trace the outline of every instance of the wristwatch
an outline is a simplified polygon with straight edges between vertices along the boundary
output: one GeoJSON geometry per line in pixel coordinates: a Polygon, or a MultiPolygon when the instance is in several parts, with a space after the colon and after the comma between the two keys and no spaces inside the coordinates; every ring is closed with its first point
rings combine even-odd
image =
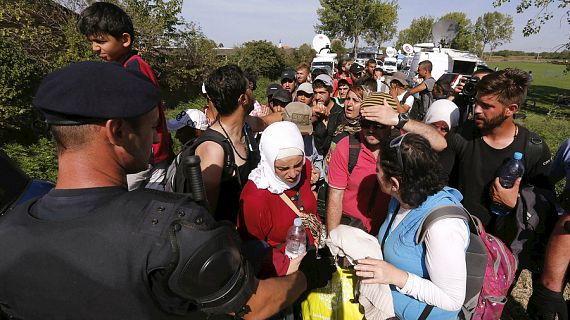
{"type": "Polygon", "coordinates": [[[408,111],[403,113],[399,113],[398,116],[398,124],[394,126],[399,129],[402,129],[405,124],[410,120],[408,111]]]}

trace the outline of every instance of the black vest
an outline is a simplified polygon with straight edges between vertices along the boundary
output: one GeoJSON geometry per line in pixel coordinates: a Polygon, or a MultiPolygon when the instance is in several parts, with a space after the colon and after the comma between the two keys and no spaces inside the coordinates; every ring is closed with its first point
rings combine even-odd
{"type": "Polygon", "coordinates": [[[148,190],[135,192],[124,192],[112,198],[91,214],[64,221],[46,221],[35,218],[29,214],[35,200],[18,207],[6,214],[0,221],[0,309],[16,318],[31,319],[178,319],[182,317],[171,314],[186,314],[185,318],[198,319],[205,318],[204,314],[197,312],[192,304],[173,295],[165,286],[173,254],[169,239],[169,227],[172,221],[179,218],[194,219],[199,216],[207,220],[213,220],[204,209],[189,201],[190,197],[148,190]]]}

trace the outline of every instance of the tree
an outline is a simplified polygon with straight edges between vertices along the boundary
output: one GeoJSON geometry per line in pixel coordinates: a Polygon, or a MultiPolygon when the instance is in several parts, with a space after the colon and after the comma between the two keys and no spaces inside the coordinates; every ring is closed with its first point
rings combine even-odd
{"type": "MultiPolygon", "coordinates": [[[[295,50],[294,54],[297,64],[301,63],[305,63],[310,64],[312,60],[315,56],[316,55],[316,51],[312,48],[310,44],[304,43],[295,50]]],[[[332,47],[332,42],[331,45],[332,47]]]]}
{"type": "Polygon", "coordinates": [[[439,18],[439,20],[451,20],[457,22],[459,30],[456,37],[452,41],[450,47],[454,49],[463,50],[474,52],[480,52],[480,42],[475,32],[474,27],[470,19],[468,19],[465,13],[461,12],[451,12],[439,18]]]}
{"type": "Polygon", "coordinates": [[[431,29],[434,23],[434,18],[429,16],[423,16],[418,18],[413,19],[409,27],[409,28],[401,30],[398,35],[398,39],[396,43],[396,48],[401,48],[406,42],[413,45],[417,43],[431,42],[432,37],[431,33],[431,29]]]}
{"type": "Polygon", "coordinates": [[[349,41],[353,43],[353,53],[356,54],[359,42],[362,39],[372,44],[378,45],[392,38],[396,32],[397,14],[398,5],[396,1],[384,2],[380,0],[356,0],[352,1],[332,0],[320,0],[321,7],[317,11],[320,23],[314,27],[317,32],[322,32],[332,38],[338,38],[343,41],[349,41]]]}
{"type": "MultiPolygon", "coordinates": [[[[553,8],[564,9],[570,6],[570,1],[566,0],[543,0],[539,1],[521,0],[520,1],[516,8],[517,13],[522,13],[533,6],[540,11],[539,12],[534,19],[529,19],[522,31],[524,36],[527,37],[534,34],[538,34],[541,30],[541,26],[545,24],[550,20],[554,18],[554,13],[553,8]]],[[[559,12],[564,12],[566,22],[570,25],[570,10],[562,10],[559,12]]],[[[506,2],[510,2],[510,0],[496,0],[492,3],[496,8],[506,2]]],[[[568,42],[561,45],[559,49],[565,47],[566,49],[570,49],[570,37],[568,42]]]]}
{"type": "Polygon", "coordinates": [[[488,12],[478,18],[474,28],[480,37],[482,42],[482,52],[488,43],[489,44],[491,53],[498,46],[511,41],[514,29],[513,24],[513,20],[511,16],[496,11],[494,12],[488,12]]]}
{"type": "Polygon", "coordinates": [[[333,39],[331,42],[331,52],[333,52],[337,54],[337,58],[341,58],[344,57],[348,50],[346,49],[342,40],[338,39],[333,39]]]}
{"type": "Polygon", "coordinates": [[[247,70],[259,76],[266,76],[272,79],[278,78],[283,69],[287,66],[283,59],[283,55],[278,52],[278,48],[269,41],[260,40],[258,41],[252,41],[244,43],[231,58],[232,62],[240,66],[242,69],[247,70]]]}

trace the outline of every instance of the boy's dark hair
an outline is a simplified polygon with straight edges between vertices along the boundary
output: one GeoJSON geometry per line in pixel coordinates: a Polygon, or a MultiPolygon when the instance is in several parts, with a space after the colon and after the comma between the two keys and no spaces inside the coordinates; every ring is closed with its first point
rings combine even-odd
{"type": "Polygon", "coordinates": [[[367,59],[366,66],[368,66],[372,64],[377,64],[377,61],[374,59],[369,59],[368,61],[367,59]]]}
{"type": "Polygon", "coordinates": [[[82,11],[80,15],[76,26],[78,31],[87,37],[95,35],[109,34],[119,40],[125,32],[131,36],[131,41],[134,41],[134,28],[130,17],[119,7],[111,3],[105,2],[96,2],[82,11]]]}
{"type": "Polygon", "coordinates": [[[248,87],[248,80],[241,69],[236,65],[226,65],[215,70],[208,76],[205,82],[205,88],[208,96],[219,113],[221,115],[226,116],[232,114],[237,109],[240,96],[245,93],[248,87]]]}
{"type": "Polygon", "coordinates": [[[322,68],[315,68],[311,73],[311,77],[312,79],[316,79],[317,76],[321,74],[328,74],[327,70],[322,68]]]}
{"type": "Polygon", "coordinates": [[[434,87],[433,91],[437,91],[440,92],[442,96],[447,97],[453,94],[453,90],[451,87],[451,82],[448,80],[442,79],[438,79],[435,84],[434,87]]]}
{"type": "Polygon", "coordinates": [[[373,78],[369,76],[365,76],[360,78],[356,81],[356,85],[359,85],[371,92],[377,92],[378,90],[378,85],[376,79],[373,78]]]}
{"type": "Polygon", "coordinates": [[[530,80],[529,75],[522,70],[509,68],[491,73],[481,79],[476,86],[477,96],[496,95],[498,101],[505,105],[516,104],[520,107],[526,99],[527,91],[530,80]]]}
{"type": "Polygon", "coordinates": [[[427,198],[427,197],[436,193],[442,189],[444,185],[440,177],[441,166],[439,162],[437,153],[432,149],[430,143],[420,135],[409,133],[404,137],[399,149],[401,154],[403,169],[400,166],[398,158],[398,147],[390,147],[390,139],[386,139],[382,141],[378,165],[384,172],[384,180],[389,182],[391,177],[395,177],[399,181],[400,189],[400,196],[403,202],[414,208],[422,204],[427,198]]]}
{"type": "Polygon", "coordinates": [[[432,62],[428,60],[424,60],[419,63],[419,66],[423,67],[426,71],[431,72],[432,72],[433,68],[433,66],[432,62]]]}

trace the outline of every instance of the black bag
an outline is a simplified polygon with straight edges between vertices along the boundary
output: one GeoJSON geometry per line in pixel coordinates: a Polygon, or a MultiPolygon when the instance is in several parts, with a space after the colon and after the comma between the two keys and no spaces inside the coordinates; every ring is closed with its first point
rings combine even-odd
{"type": "Polygon", "coordinates": [[[186,180],[184,173],[182,159],[190,155],[194,155],[197,148],[202,142],[211,141],[218,143],[224,149],[224,163],[222,177],[232,176],[237,169],[233,151],[229,143],[227,138],[217,131],[208,128],[202,135],[186,143],[183,147],[182,151],[177,155],[168,169],[164,182],[166,191],[169,191],[181,193],[187,193],[191,190],[188,190],[186,180]]]}
{"type": "MultiPolygon", "coordinates": [[[[413,119],[418,121],[422,121],[426,114],[427,110],[424,110],[424,106],[421,101],[421,99],[415,98],[412,107],[411,105],[411,110],[409,111],[409,115],[410,119],[413,119]]],[[[404,104],[406,100],[411,94],[407,91],[400,102],[400,104],[404,104]]]]}
{"type": "MultiPolygon", "coordinates": [[[[360,142],[357,136],[360,133],[357,133],[349,135],[349,148],[348,171],[349,175],[353,171],[356,165],[360,151],[360,142]]],[[[326,207],[328,192],[328,185],[324,180],[317,188],[317,213],[322,221],[326,221],[326,207]]]]}

